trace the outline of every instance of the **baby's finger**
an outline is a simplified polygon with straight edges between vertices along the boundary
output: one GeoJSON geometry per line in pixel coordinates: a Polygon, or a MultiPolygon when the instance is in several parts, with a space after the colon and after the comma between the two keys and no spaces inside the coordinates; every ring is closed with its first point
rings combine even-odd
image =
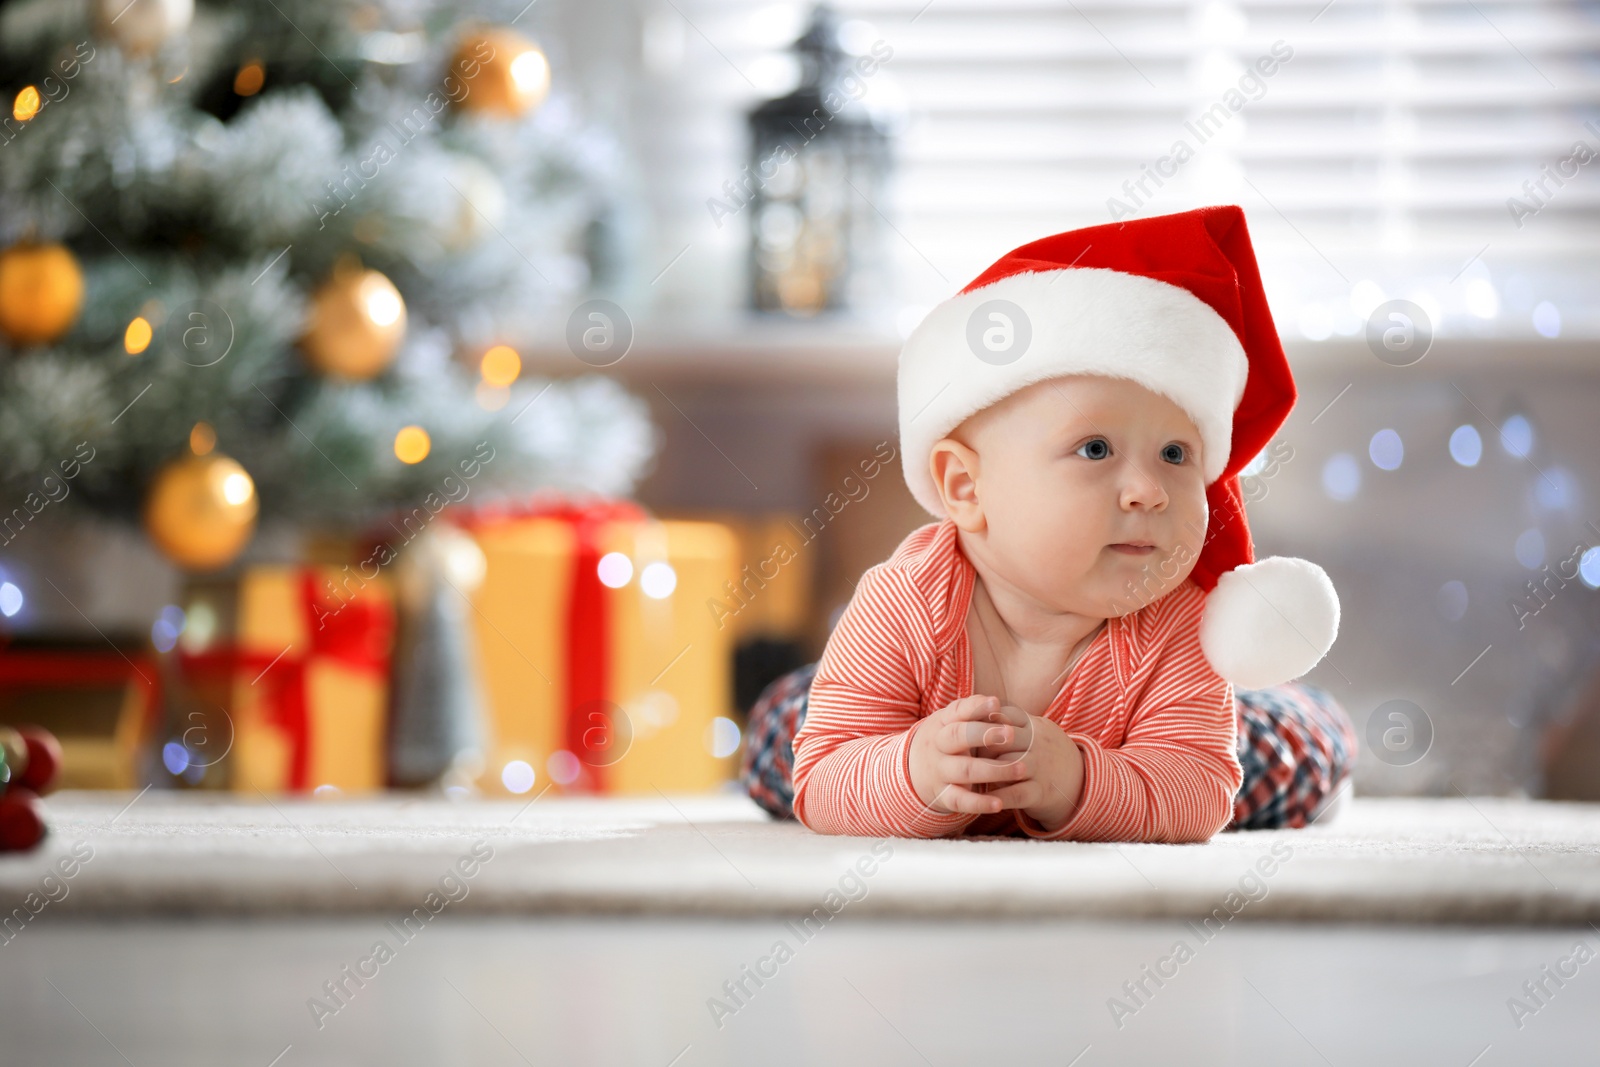
{"type": "Polygon", "coordinates": [[[988,716],[989,721],[1000,724],[1008,724],[1020,728],[1027,728],[1030,724],[1030,718],[1028,714],[1018,707],[1010,705],[1002,705],[997,708],[993,709],[988,716]]]}
{"type": "Polygon", "coordinates": [[[1029,779],[999,787],[984,795],[999,799],[1003,809],[1017,809],[1035,806],[1044,800],[1044,788],[1037,780],[1029,779]]]}
{"type": "Polygon", "coordinates": [[[979,721],[1000,710],[1000,703],[997,697],[980,694],[976,694],[955,701],[942,710],[947,720],[966,721],[979,721]]]}
{"type": "Polygon", "coordinates": [[[948,781],[969,784],[996,782],[1012,783],[1028,777],[1029,772],[1025,763],[1019,761],[1001,761],[968,756],[946,756],[939,761],[938,768],[940,775],[948,781]]]}
{"type": "Polygon", "coordinates": [[[974,754],[988,758],[997,758],[1006,754],[1027,752],[1032,748],[1035,736],[1031,728],[1018,728],[1006,725],[989,725],[984,744],[974,754]]]}
{"type": "Polygon", "coordinates": [[[941,728],[935,738],[935,746],[939,751],[951,754],[968,754],[974,749],[983,746],[1006,744],[1013,741],[1017,729],[1009,725],[1002,726],[980,721],[952,721],[941,728]]]}
{"type": "Polygon", "coordinates": [[[1002,810],[1001,803],[994,798],[994,794],[981,794],[952,783],[944,787],[936,798],[936,803],[948,811],[969,814],[992,814],[1002,810]]]}

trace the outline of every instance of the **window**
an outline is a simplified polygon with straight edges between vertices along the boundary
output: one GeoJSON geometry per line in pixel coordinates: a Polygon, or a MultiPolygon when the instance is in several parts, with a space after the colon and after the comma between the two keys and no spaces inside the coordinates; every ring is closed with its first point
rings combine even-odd
{"type": "MultiPolygon", "coordinates": [[[[1600,4],[1477,0],[1249,0],[1187,3],[1170,0],[840,0],[835,9],[866,21],[895,54],[866,90],[907,113],[890,201],[878,206],[891,221],[902,307],[876,310],[914,323],[916,311],[952,294],[1007,249],[1049,233],[1110,220],[1114,213],[1161,214],[1206,203],[1235,202],[1245,207],[1283,337],[1316,339],[1359,334],[1366,311],[1388,296],[1412,298],[1433,316],[1440,336],[1600,336],[1600,61],[1600,4]]],[[[757,100],[786,91],[794,74],[782,50],[805,21],[809,6],[709,0],[660,0],[643,19],[637,149],[649,181],[660,264],[682,252],[684,269],[664,289],[668,301],[735,310],[743,299],[744,218],[715,225],[706,205],[745,164],[745,111],[757,100]]]]}

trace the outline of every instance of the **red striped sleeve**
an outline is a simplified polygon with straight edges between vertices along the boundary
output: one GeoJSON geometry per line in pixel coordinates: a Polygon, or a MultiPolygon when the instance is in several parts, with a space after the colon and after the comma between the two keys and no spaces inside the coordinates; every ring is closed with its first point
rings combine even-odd
{"type": "Polygon", "coordinates": [[[932,811],[923,804],[912,785],[909,768],[911,730],[922,719],[922,695],[914,637],[915,620],[929,613],[907,575],[886,564],[870,569],[863,577],[828,642],[810,690],[806,718],[794,741],[794,809],[797,819],[816,832],[880,836],[935,837],[958,833],[976,816],[932,811]]]}

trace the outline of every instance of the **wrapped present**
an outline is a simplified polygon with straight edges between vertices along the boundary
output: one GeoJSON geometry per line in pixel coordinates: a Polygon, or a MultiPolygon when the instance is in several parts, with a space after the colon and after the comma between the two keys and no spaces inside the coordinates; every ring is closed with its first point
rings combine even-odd
{"type": "Polygon", "coordinates": [[[91,642],[33,639],[9,641],[0,647],[0,725],[41,724],[58,737],[63,751],[60,783],[67,788],[135,789],[141,776],[140,759],[156,727],[157,666],[143,641],[108,642],[98,638],[91,642]]]}
{"type": "Polygon", "coordinates": [[[720,625],[732,629],[736,643],[759,638],[803,642],[811,620],[814,567],[813,554],[805,550],[814,536],[803,527],[803,516],[797,513],[745,514],[711,513],[696,517],[726,525],[737,539],[739,556],[733,581],[718,591],[710,608],[720,625]]]}
{"type": "Polygon", "coordinates": [[[730,713],[732,628],[720,624],[711,604],[736,576],[738,545],[732,531],[716,523],[657,521],[629,502],[540,502],[517,509],[477,513],[465,523],[485,553],[487,572],[474,597],[476,626],[494,737],[484,785],[524,791],[516,763],[527,763],[545,784],[570,792],[652,793],[712,790],[733,772],[738,733],[730,713]]]}
{"type": "Polygon", "coordinates": [[[232,736],[227,756],[229,785],[238,792],[308,791],[327,784],[350,793],[384,787],[389,672],[395,625],[392,591],[384,578],[362,579],[348,568],[259,566],[247,569],[234,583],[196,583],[185,597],[185,625],[177,649],[178,666],[197,706],[225,705],[232,736]]]}

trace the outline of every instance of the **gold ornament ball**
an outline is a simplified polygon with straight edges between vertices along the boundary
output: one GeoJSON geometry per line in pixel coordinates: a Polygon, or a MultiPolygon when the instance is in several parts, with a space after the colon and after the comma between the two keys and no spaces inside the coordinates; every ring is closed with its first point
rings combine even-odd
{"type": "Polygon", "coordinates": [[[84,288],[82,272],[73,254],[63,245],[23,242],[0,251],[0,328],[15,345],[46,344],[66,333],[75,321],[82,303],[84,288]]]}
{"type": "Polygon", "coordinates": [[[148,492],[144,512],[145,529],[153,542],[172,562],[192,571],[214,570],[231,562],[243,550],[254,532],[259,503],[252,478],[236,460],[215,453],[202,456],[188,454],[169,463],[158,473],[148,492]]]}
{"type": "Polygon", "coordinates": [[[125,53],[132,56],[145,56],[154,53],[171,38],[186,31],[193,19],[194,0],[94,0],[96,29],[101,37],[111,40],[125,53]]]}
{"type": "Polygon", "coordinates": [[[497,28],[468,35],[457,49],[450,68],[465,81],[467,92],[459,104],[465,111],[517,117],[544,102],[550,87],[550,67],[542,51],[531,41],[510,29],[497,28]]]}
{"type": "Polygon", "coordinates": [[[315,293],[308,327],[300,342],[312,367],[329,376],[358,381],[370,379],[385,370],[392,360],[405,333],[406,309],[400,294],[389,278],[375,270],[339,270],[315,293]]]}

